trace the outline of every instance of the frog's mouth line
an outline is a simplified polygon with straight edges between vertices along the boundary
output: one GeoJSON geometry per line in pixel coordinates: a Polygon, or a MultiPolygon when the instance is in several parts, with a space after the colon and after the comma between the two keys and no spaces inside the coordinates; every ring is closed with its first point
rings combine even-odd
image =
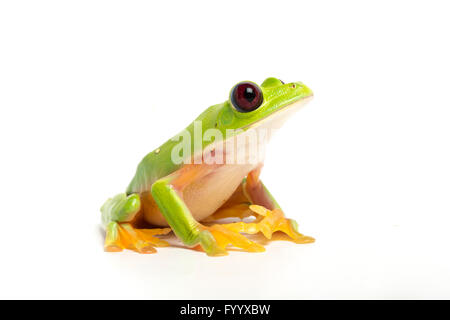
{"type": "Polygon", "coordinates": [[[305,105],[313,98],[313,94],[309,95],[309,96],[301,98],[278,109],[272,113],[261,119],[251,124],[245,126],[240,129],[244,130],[244,131],[255,128],[260,127],[264,125],[268,125],[268,127],[276,128],[281,126],[287,119],[292,114],[305,105]]]}

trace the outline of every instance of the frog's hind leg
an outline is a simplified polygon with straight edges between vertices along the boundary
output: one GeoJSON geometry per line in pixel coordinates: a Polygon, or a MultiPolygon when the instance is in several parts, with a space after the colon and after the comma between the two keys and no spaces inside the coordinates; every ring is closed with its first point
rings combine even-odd
{"type": "Polygon", "coordinates": [[[161,247],[170,245],[167,242],[154,236],[163,235],[168,233],[172,230],[170,228],[140,229],[134,227],[134,223],[139,220],[141,213],[141,204],[139,195],[133,194],[128,196],[125,194],[120,194],[112,198],[107,200],[101,209],[102,215],[102,222],[106,230],[106,234],[104,247],[105,251],[114,252],[121,251],[124,249],[130,249],[142,253],[156,253],[155,247],[161,247]]]}
{"type": "Polygon", "coordinates": [[[273,233],[280,231],[287,235],[292,242],[301,243],[310,243],[315,241],[313,237],[306,236],[298,232],[298,225],[295,220],[286,218],[281,208],[267,189],[259,179],[260,169],[258,169],[249,173],[249,174],[242,184],[241,192],[243,197],[247,198],[251,205],[247,207],[250,212],[245,214],[256,216],[256,220],[248,223],[241,221],[221,225],[223,227],[235,232],[253,234],[260,232],[268,239],[272,239],[273,233]]]}

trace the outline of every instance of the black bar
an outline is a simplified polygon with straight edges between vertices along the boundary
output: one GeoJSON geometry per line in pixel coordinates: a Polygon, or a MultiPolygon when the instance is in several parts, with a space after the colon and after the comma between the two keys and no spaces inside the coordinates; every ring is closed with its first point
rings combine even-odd
{"type": "Polygon", "coordinates": [[[291,319],[326,318],[331,320],[338,317],[361,319],[377,317],[381,319],[395,317],[403,319],[407,316],[422,317],[426,319],[432,319],[434,313],[445,319],[450,305],[449,301],[420,301],[406,300],[372,301],[368,300],[354,301],[346,300],[342,301],[332,300],[327,301],[269,300],[223,300],[219,301],[207,300],[174,300],[110,301],[92,301],[40,301],[1,301],[2,312],[11,311],[13,315],[23,316],[27,313],[34,318],[41,316],[60,319],[68,317],[76,317],[82,320],[87,317],[98,317],[98,319],[125,320],[152,319],[162,320],[171,319],[291,319]],[[64,308],[54,308],[53,305],[59,305],[64,308]],[[22,306],[31,303],[31,307],[22,306]]]}

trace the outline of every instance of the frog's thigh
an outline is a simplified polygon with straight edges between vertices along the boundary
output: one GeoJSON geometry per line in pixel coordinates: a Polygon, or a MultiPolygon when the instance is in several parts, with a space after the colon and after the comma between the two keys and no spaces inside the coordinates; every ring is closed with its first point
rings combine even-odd
{"type": "Polygon", "coordinates": [[[259,168],[250,172],[247,177],[243,183],[244,184],[243,188],[245,193],[250,200],[252,204],[259,205],[271,210],[277,209],[281,209],[279,205],[259,178],[260,173],[261,169],[259,168]]]}
{"type": "Polygon", "coordinates": [[[159,209],[157,204],[152,195],[151,192],[143,192],[141,195],[142,208],[144,221],[148,224],[161,227],[165,227],[169,226],[169,225],[163,215],[159,209]]]}

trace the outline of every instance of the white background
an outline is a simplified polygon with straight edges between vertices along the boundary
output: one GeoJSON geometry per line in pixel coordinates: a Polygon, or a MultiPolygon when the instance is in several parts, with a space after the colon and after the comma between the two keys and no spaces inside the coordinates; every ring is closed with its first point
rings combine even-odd
{"type": "Polygon", "coordinates": [[[445,1],[276,1],[5,1],[0,4],[0,122],[1,151],[0,298],[298,298],[311,299],[362,298],[450,298],[450,198],[450,77],[449,6],[445,1]],[[125,190],[141,158],[192,121],[205,107],[225,101],[232,86],[240,80],[262,81],[270,75],[286,81],[302,81],[315,91],[315,99],[286,124],[270,144],[262,178],[290,217],[299,221],[301,231],[318,239],[313,245],[297,245],[287,242],[272,242],[262,254],[235,252],[224,258],[209,258],[203,253],[177,248],[161,248],[157,254],[141,255],[131,252],[103,253],[99,208],[107,198],[125,190]]]}

